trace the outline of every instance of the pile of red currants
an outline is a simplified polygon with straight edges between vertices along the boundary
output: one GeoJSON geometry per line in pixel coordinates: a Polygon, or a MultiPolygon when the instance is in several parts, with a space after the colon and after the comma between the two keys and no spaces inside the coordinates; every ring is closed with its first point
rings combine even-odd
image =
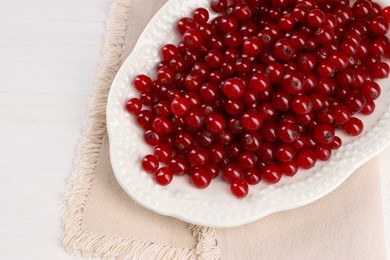
{"type": "Polygon", "coordinates": [[[138,125],[143,128],[145,142],[154,147],[154,155],[146,155],[142,160],[142,166],[145,171],[154,175],[158,184],[168,185],[174,176],[188,175],[193,185],[199,188],[206,188],[212,180],[221,174],[235,196],[241,198],[248,194],[248,184],[254,185],[263,180],[269,183],[277,183],[283,175],[294,176],[299,168],[308,169],[314,166],[317,160],[327,161],[331,156],[332,151],[342,145],[341,139],[335,135],[335,129],[343,129],[348,135],[355,136],[363,132],[363,124],[355,114],[371,115],[375,108],[374,100],[380,96],[381,88],[374,80],[388,77],[389,65],[381,60],[383,56],[390,56],[389,38],[385,35],[389,30],[390,7],[382,8],[374,1],[358,0],[350,7],[350,0],[211,0],[211,9],[219,15],[210,20],[210,13],[204,8],[197,8],[191,17],[181,18],[177,23],[177,32],[182,36],[179,45],[167,44],[161,48],[161,61],[158,65],[156,79],[146,75],[137,75],[132,83],[140,93],[140,98],[130,98],[126,104],[127,111],[135,115],[138,125]]]}

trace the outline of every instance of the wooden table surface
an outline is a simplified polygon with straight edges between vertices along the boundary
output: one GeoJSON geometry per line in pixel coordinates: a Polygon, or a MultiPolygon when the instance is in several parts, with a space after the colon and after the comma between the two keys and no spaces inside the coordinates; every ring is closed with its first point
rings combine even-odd
{"type": "MultiPolygon", "coordinates": [[[[67,181],[71,174],[75,151],[80,137],[84,114],[90,95],[101,54],[106,19],[112,0],[13,0],[1,0],[0,5],[0,259],[75,259],[64,251],[59,242],[62,231],[61,220],[63,201],[67,181]]],[[[386,219],[390,220],[390,148],[381,154],[386,206],[384,210],[386,219]]],[[[385,225],[388,238],[390,226],[389,220],[385,225]]]]}

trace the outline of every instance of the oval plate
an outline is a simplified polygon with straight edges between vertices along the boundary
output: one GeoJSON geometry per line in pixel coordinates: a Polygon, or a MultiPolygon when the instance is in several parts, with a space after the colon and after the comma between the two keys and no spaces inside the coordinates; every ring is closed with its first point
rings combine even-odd
{"type": "Polygon", "coordinates": [[[141,36],[136,46],[119,71],[112,85],[107,104],[107,123],[110,145],[110,153],[112,168],[119,183],[131,198],[143,206],[157,213],[174,217],[195,224],[213,227],[230,227],[245,224],[259,219],[272,213],[305,205],[322,197],[335,189],[345,180],[360,166],[373,157],[390,143],[390,104],[389,79],[378,82],[382,87],[382,96],[376,101],[377,109],[373,115],[362,118],[365,124],[365,130],[359,137],[351,138],[340,132],[336,133],[343,139],[344,146],[334,153],[328,162],[320,162],[313,168],[309,170],[301,170],[293,177],[284,176],[280,182],[274,185],[269,185],[262,183],[250,187],[250,194],[244,199],[240,200],[231,195],[229,186],[221,180],[214,180],[206,190],[200,190],[190,185],[188,177],[175,177],[169,186],[163,187],[155,183],[152,175],[143,171],[140,166],[140,161],[143,156],[153,151],[143,140],[143,132],[136,124],[134,118],[124,110],[124,104],[129,97],[135,97],[139,95],[131,84],[133,78],[140,73],[155,75],[155,67],[159,60],[159,49],[166,43],[178,43],[179,39],[175,32],[175,23],[181,17],[191,15],[192,11],[198,7],[208,8],[209,0],[169,0],[152,19],[141,36]]]}

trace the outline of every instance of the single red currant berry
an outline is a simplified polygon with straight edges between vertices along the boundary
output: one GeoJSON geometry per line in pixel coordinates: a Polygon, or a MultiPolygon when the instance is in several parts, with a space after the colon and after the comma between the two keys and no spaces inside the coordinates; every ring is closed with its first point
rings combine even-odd
{"type": "Polygon", "coordinates": [[[236,164],[234,163],[229,163],[223,171],[223,177],[227,182],[231,183],[235,181],[236,180],[241,178],[243,174],[243,169],[236,164]]]}
{"type": "Polygon", "coordinates": [[[294,26],[295,25],[295,21],[293,17],[290,15],[285,15],[279,19],[278,24],[280,28],[286,31],[287,31],[291,30],[294,26]]]}
{"type": "Polygon", "coordinates": [[[243,43],[243,46],[242,46],[244,54],[246,54],[249,56],[255,56],[259,54],[261,50],[261,41],[257,38],[248,38],[250,39],[246,39],[243,43]]]}
{"type": "Polygon", "coordinates": [[[384,18],[389,22],[390,22],[390,6],[386,7],[382,10],[382,13],[381,13],[384,18]]]}
{"type": "Polygon", "coordinates": [[[242,114],[240,122],[241,122],[242,127],[248,131],[258,131],[261,127],[263,124],[263,120],[260,113],[258,111],[252,110],[251,111],[247,111],[242,114]]]}
{"type": "Polygon", "coordinates": [[[155,102],[156,97],[154,93],[151,91],[150,90],[142,92],[140,96],[140,100],[143,105],[151,107],[155,102]]]}
{"type": "Polygon", "coordinates": [[[246,182],[251,185],[254,185],[258,184],[261,180],[261,173],[258,169],[254,168],[253,168],[245,171],[243,177],[246,182]]]}
{"type": "Polygon", "coordinates": [[[170,44],[163,46],[161,49],[161,53],[163,60],[170,61],[174,58],[176,58],[179,54],[178,50],[176,46],[172,44],[170,44]]]}
{"type": "Polygon", "coordinates": [[[317,73],[319,76],[327,78],[332,76],[334,73],[336,69],[334,63],[330,61],[324,61],[319,64],[317,69],[317,73]]]}
{"type": "Polygon", "coordinates": [[[209,160],[209,158],[207,150],[199,146],[196,146],[189,150],[188,154],[188,158],[189,162],[197,166],[203,166],[207,164],[209,160]]]}
{"type": "Polygon", "coordinates": [[[172,172],[173,174],[181,176],[187,173],[188,172],[190,167],[188,162],[184,157],[180,156],[176,156],[172,158],[169,164],[169,168],[172,172]]]}
{"type": "Polygon", "coordinates": [[[222,86],[222,90],[224,94],[228,97],[232,99],[237,99],[243,95],[245,90],[245,85],[243,81],[241,79],[237,78],[230,78],[224,82],[222,86]]]}
{"type": "Polygon", "coordinates": [[[213,69],[218,68],[223,64],[223,54],[218,50],[212,50],[206,55],[205,60],[205,61],[208,67],[213,69]]]}
{"type": "Polygon", "coordinates": [[[244,2],[240,2],[242,3],[237,4],[234,9],[234,14],[237,19],[241,21],[246,21],[250,19],[252,15],[252,9],[244,2]]]}
{"type": "Polygon", "coordinates": [[[272,164],[264,167],[262,176],[264,180],[268,182],[269,183],[275,183],[279,182],[282,176],[282,171],[280,167],[276,165],[272,164]]]}
{"type": "Polygon", "coordinates": [[[209,163],[211,164],[207,164],[204,168],[204,169],[209,176],[213,179],[217,177],[218,177],[220,170],[220,168],[218,164],[216,163],[209,163]]]}
{"type": "Polygon", "coordinates": [[[340,137],[336,136],[335,136],[334,140],[329,144],[332,149],[335,150],[339,149],[341,147],[342,143],[342,141],[340,137]]]}
{"type": "Polygon", "coordinates": [[[304,80],[301,73],[300,73],[296,71],[287,71],[284,76],[284,77],[282,81],[282,86],[285,91],[289,94],[297,94],[302,91],[302,90],[304,86],[304,80]]]}
{"type": "Polygon", "coordinates": [[[325,21],[325,16],[324,12],[323,12],[319,9],[314,9],[310,11],[307,17],[307,21],[309,25],[314,27],[318,27],[322,26],[325,21]]]}
{"type": "Polygon", "coordinates": [[[163,143],[157,145],[154,150],[154,154],[159,161],[164,163],[168,163],[171,159],[172,155],[172,150],[171,146],[165,143],[163,143]]]}
{"type": "Polygon", "coordinates": [[[193,136],[191,133],[184,131],[179,131],[175,136],[174,142],[177,149],[181,150],[185,150],[193,146],[193,136]]]}
{"type": "Polygon", "coordinates": [[[171,170],[167,167],[163,167],[159,169],[158,169],[155,175],[156,182],[163,186],[165,186],[172,182],[173,176],[173,174],[171,170]]]}
{"type": "Polygon", "coordinates": [[[211,3],[211,8],[214,12],[219,13],[221,13],[225,11],[228,5],[227,0],[212,0],[211,3]]]}
{"type": "Polygon", "coordinates": [[[152,84],[152,80],[147,75],[141,74],[137,76],[136,76],[133,82],[133,83],[135,87],[138,91],[142,92],[149,89],[150,88],[152,84]]]}
{"type": "Polygon", "coordinates": [[[199,8],[195,10],[193,16],[194,21],[199,24],[206,24],[209,19],[209,13],[207,9],[203,8],[199,8]]]}
{"type": "Polygon", "coordinates": [[[172,84],[175,78],[175,74],[173,70],[167,67],[162,67],[157,73],[157,82],[160,84],[165,86],[168,85],[172,84]]]}
{"type": "Polygon", "coordinates": [[[203,36],[201,32],[197,30],[189,30],[185,32],[183,36],[183,45],[189,49],[195,49],[201,47],[201,46],[203,42],[203,36]]]}
{"type": "Polygon", "coordinates": [[[177,24],[177,28],[178,32],[182,35],[187,31],[193,29],[197,29],[197,25],[195,21],[193,19],[186,17],[184,17],[179,20],[177,24]]]}
{"type": "Polygon", "coordinates": [[[314,128],[313,136],[315,141],[318,143],[324,144],[328,144],[333,141],[335,134],[334,130],[332,126],[325,124],[321,124],[323,125],[319,125],[314,128]]]}
{"type": "Polygon", "coordinates": [[[307,96],[302,95],[294,98],[291,105],[294,112],[295,113],[298,115],[302,115],[310,113],[312,111],[313,105],[312,100],[307,96]]]}
{"type": "Polygon", "coordinates": [[[128,112],[132,114],[137,115],[139,114],[142,108],[142,104],[141,101],[137,98],[131,98],[126,102],[125,107],[128,112]]]}
{"type": "Polygon", "coordinates": [[[383,17],[377,16],[370,21],[369,26],[370,31],[375,34],[380,35],[384,35],[388,32],[389,28],[389,24],[383,17]]]}
{"type": "Polygon", "coordinates": [[[219,133],[225,129],[226,125],[226,121],[224,117],[221,114],[213,113],[209,115],[206,120],[206,126],[209,131],[214,134],[215,134],[219,133]]]}
{"type": "Polygon", "coordinates": [[[388,64],[384,62],[378,62],[374,64],[371,71],[372,71],[372,76],[379,79],[387,78],[389,75],[390,68],[388,64]]]}
{"type": "Polygon", "coordinates": [[[275,155],[276,159],[280,162],[286,162],[291,161],[293,160],[295,156],[295,152],[294,148],[290,145],[287,144],[283,144],[276,147],[275,151],[275,155]]]}
{"type": "Polygon", "coordinates": [[[142,160],[142,166],[145,171],[149,173],[155,173],[157,170],[159,166],[159,163],[156,157],[152,155],[146,155],[142,160]]]}
{"type": "Polygon", "coordinates": [[[297,173],[298,169],[298,165],[295,161],[291,161],[289,162],[284,162],[280,164],[280,167],[283,174],[289,176],[293,176],[297,173]]]}
{"type": "Polygon", "coordinates": [[[160,142],[161,138],[159,135],[159,134],[152,130],[146,130],[144,133],[144,138],[147,144],[152,145],[152,146],[156,145],[160,142]]]}
{"type": "Polygon", "coordinates": [[[218,163],[223,161],[226,157],[226,153],[225,149],[222,145],[216,144],[210,147],[209,153],[210,161],[218,163]]]}
{"type": "Polygon", "coordinates": [[[153,123],[153,127],[156,132],[160,134],[167,134],[171,132],[172,132],[173,128],[172,122],[167,118],[166,117],[158,116],[154,119],[153,123]]]}
{"type": "Polygon", "coordinates": [[[200,108],[195,108],[197,107],[193,108],[185,115],[185,121],[188,126],[195,128],[200,128],[205,122],[206,118],[204,113],[202,109],[200,108]]]}
{"type": "Polygon", "coordinates": [[[298,133],[298,129],[296,125],[291,123],[286,122],[282,122],[281,124],[280,122],[277,132],[278,138],[282,141],[286,143],[291,143],[296,140],[299,134],[298,133]]]}
{"type": "Polygon", "coordinates": [[[316,163],[317,159],[316,155],[314,151],[310,149],[305,149],[298,153],[296,161],[297,161],[299,167],[303,168],[304,169],[309,169],[313,167],[314,167],[315,163],[316,163]]]}
{"type": "Polygon", "coordinates": [[[178,116],[182,116],[186,114],[188,111],[190,107],[190,103],[187,98],[179,97],[173,100],[170,106],[173,113],[178,116]]]}
{"type": "Polygon", "coordinates": [[[254,154],[254,153],[246,151],[246,152],[241,153],[238,158],[238,162],[240,166],[244,169],[249,169],[253,168],[256,164],[257,159],[256,158],[254,154]]]}
{"type": "Polygon", "coordinates": [[[348,121],[344,123],[343,128],[346,133],[351,136],[356,136],[361,134],[363,130],[364,126],[363,127],[363,122],[359,119],[355,117],[351,117],[348,121]]]}
{"type": "Polygon", "coordinates": [[[309,72],[315,69],[316,65],[316,61],[317,63],[315,56],[309,53],[305,53],[305,54],[300,55],[298,59],[298,66],[300,70],[305,72],[309,72]]]}
{"type": "Polygon", "coordinates": [[[211,176],[204,170],[199,168],[197,169],[196,169],[192,172],[191,177],[192,184],[198,188],[203,189],[209,186],[209,185],[211,181],[211,176]]]}
{"type": "Polygon", "coordinates": [[[269,63],[266,69],[266,75],[268,75],[269,81],[272,83],[278,83],[283,79],[285,71],[285,69],[283,65],[277,62],[272,62],[270,63],[269,63]]]}
{"type": "Polygon", "coordinates": [[[231,183],[231,184],[230,188],[233,195],[240,199],[246,197],[248,193],[249,188],[247,183],[243,180],[242,179],[238,179],[231,183]]]}
{"type": "Polygon", "coordinates": [[[254,73],[249,82],[249,88],[254,90],[258,92],[262,92],[270,89],[270,81],[266,75],[259,73],[254,73]]]}
{"type": "Polygon", "coordinates": [[[323,144],[318,144],[315,149],[315,153],[318,159],[322,161],[326,161],[330,159],[332,152],[332,151],[329,145],[323,144]]]}
{"type": "Polygon", "coordinates": [[[137,118],[137,122],[141,127],[145,129],[151,127],[152,124],[155,116],[151,111],[147,110],[143,110],[138,114],[137,118]]]}
{"type": "Polygon", "coordinates": [[[273,48],[273,52],[276,58],[280,60],[285,61],[289,60],[293,58],[295,54],[295,47],[292,41],[292,40],[285,38],[278,40],[275,44],[273,48]]]}

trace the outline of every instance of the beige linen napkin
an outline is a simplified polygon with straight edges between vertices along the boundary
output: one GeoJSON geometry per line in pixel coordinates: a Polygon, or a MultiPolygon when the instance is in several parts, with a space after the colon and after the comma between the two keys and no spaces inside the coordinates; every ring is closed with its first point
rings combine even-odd
{"type": "Polygon", "coordinates": [[[90,114],[78,155],[64,215],[64,228],[63,245],[71,253],[92,257],[123,259],[135,258],[140,259],[385,259],[384,237],[381,204],[380,182],[377,169],[378,163],[374,160],[362,167],[339,188],[329,195],[305,207],[274,214],[250,224],[228,229],[214,229],[192,225],[173,218],[159,215],[143,208],[130,199],[117,183],[112,171],[109,159],[108,142],[105,125],[105,108],[107,96],[112,80],[121,64],[130,52],[143,29],[155,12],[164,4],[165,0],[117,0],[113,4],[108,22],[106,44],[101,70],[98,76],[94,98],[90,105],[90,114]]]}

